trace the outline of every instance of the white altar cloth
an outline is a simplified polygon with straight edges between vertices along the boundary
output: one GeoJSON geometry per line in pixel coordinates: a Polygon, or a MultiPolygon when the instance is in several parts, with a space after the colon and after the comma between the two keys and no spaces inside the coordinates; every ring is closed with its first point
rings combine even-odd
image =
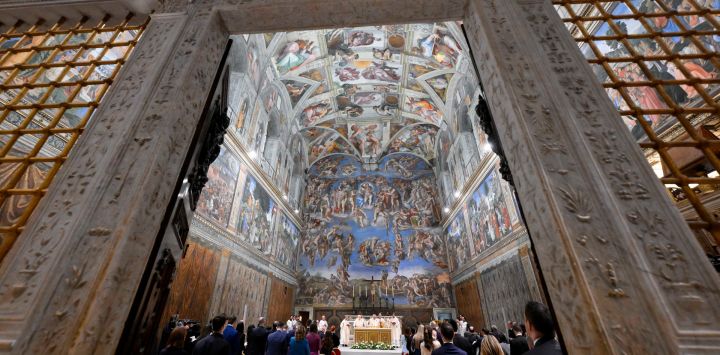
{"type": "Polygon", "coordinates": [[[342,355],[398,355],[402,354],[402,349],[398,348],[394,350],[374,350],[356,349],[352,349],[349,347],[340,347],[339,349],[342,355]]]}

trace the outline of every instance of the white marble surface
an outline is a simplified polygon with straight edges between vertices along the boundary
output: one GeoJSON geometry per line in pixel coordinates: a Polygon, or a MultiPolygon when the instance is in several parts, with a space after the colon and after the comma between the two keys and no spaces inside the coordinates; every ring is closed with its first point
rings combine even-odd
{"type": "Polygon", "coordinates": [[[345,355],[349,354],[352,355],[356,355],[379,354],[400,354],[403,352],[400,348],[393,350],[370,350],[356,349],[352,349],[349,347],[340,347],[341,354],[345,355]]]}

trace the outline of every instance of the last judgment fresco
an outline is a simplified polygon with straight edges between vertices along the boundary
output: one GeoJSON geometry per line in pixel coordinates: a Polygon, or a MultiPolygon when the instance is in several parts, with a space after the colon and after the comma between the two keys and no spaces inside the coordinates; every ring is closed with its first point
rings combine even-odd
{"type": "Polygon", "coordinates": [[[448,307],[450,288],[446,251],[441,230],[438,226],[440,215],[434,174],[426,160],[409,153],[395,153],[383,158],[375,171],[366,171],[356,158],[345,154],[330,155],[317,162],[310,169],[304,204],[307,231],[301,240],[300,267],[302,271],[297,304],[343,305],[352,303],[354,296],[367,291],[361,286],[371,279],[380,280],[370,291],[382,297],[394,297],[396,305],[412,305],[418,307],[448,307]]]}

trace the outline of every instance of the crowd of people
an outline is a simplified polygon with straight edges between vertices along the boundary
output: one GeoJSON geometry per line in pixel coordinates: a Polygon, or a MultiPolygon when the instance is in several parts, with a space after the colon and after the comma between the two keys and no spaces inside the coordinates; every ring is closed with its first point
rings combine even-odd
{"type": "MultiPolygon", "coordinates": [[[[185,324],[181,322],[171,322],[164,331],[165,345],[159,355],[337,355],[341,354],[339,331],[334,325],[329,325],[324,315],[320,320],[303,322],[301,316],[291,316],[287,322],[274,322],[268,325],[265,319],[260,317],[255,325],[250,325],[245,333],[244,323],[233,316],[218,315],[212,319],[204,336],[199,335],[200,324],[185,324]]],[[[477,329],[460,316],[455,320],[435,321],[412,328],[406,328],[401,339],[400,350],[403,355],[559,355],[563,353],[556,338],[554,320],[548,308],[540,302],[527,302],[525,309],[525,324],[510,322],[506,325],[507,334],[495,327],[477,329]]]]}
{"type": "Polygon", "coordinates": [[[409,355],[559,355],[563,353],[556,338],[554,321],[548,308],[540,302],[528,302],[525,308],[525,324],[519,324],[515,322],[507,322],[507,335],[495,326],[478,329],[466,322],[463,316],[459,316],[456,320],[448,320],[441,322],[432,322],[426,325],[421,324],[416,328],[405,329],[404,340],[409,355]]]}

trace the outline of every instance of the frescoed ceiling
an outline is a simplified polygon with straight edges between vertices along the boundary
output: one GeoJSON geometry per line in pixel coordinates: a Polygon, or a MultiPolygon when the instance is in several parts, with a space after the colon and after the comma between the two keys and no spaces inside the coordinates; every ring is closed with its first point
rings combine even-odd
{"type": "Polygon", "coordinates": [[[271,54],[277,80],[286,91],[291,112],[288,116],[292,124],[296,124],[307,144],[308,159],[310,164],[327,155],[337,153],[355,155],[362,163],[378,163],[385,155],[401,152],[415,154],[433,165],[435,158],[435,138],[438,132],[446,127],[454,127],[451,104],[455,106],[452,93],[466,81],[462,79],[469,71],[468,50],[458,24],[453,22],[440,23],[395,25],[305,31],[264,35],[267,52],[271,54]]]}

